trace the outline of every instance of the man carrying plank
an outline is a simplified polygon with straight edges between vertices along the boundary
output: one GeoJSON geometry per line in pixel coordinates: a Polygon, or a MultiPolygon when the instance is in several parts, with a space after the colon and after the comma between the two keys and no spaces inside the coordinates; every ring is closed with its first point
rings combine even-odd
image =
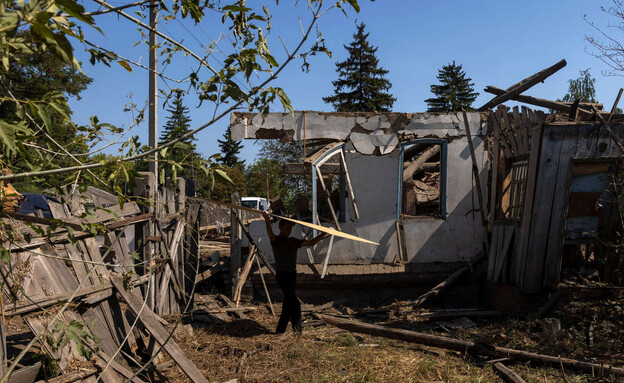
{"type": "Polygon", "coordinates": [[[279,219],[279,234],[276,236],[273,232],[270,221],[270,217],[268,213],[262,212],[266,224],[266,228],[271,244],[275,260],[276,278],[278,285],[282,291],[284,297],[281,314],[277,326],[276,333],[285,333],[289,320],[295,332],[301,334],[302,332],[301,309],[299,301],[296,295],[296,262],[298,249],[305,246],[314,246],[324,238],[328,234],[324,232],[310,240],[306,240],[290,237],[294,222],[284,219],[279,219]]]}

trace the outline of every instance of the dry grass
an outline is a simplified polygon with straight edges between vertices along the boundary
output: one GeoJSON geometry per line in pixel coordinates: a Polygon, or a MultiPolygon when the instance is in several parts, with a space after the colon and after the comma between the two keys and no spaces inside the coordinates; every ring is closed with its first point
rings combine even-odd
{"type": "MultiPolygon", "coordinates": [[[[413,344],[351,333],[324,325],[313,327],[304,325],[304,334],[298,337],[289,332],[284,335],[271,334],[278,320],[263,310],[258,310],[247,320],[235,320],[229,323],[194,329],[193,334],[177,340],[179,345],[211,382],[223,382],[233,379],[243,382],[489,382],[504,382],[489,365],[475,366],[481,359],[459,353],[428,348],[413,344]]],[[[620,322],[614,324],[596,314],[596,342],[593,350],[588,350],[578,330],[571,330],[586,324],[574,316],[562,320],[562,334],[556,339],[545,339],[541,332],[541,322],[536,319],[517,320],[513,319],[481,324],[473,328],[456,330],[456,334],[463,339],[474,339],[486,335],[506,334],[502,346],[543,353],[587,359],[590,353],[607,349],[615,356],[624,338],[620,322]]],[[[510,367],[528,382],[564,382],[561,371],[557,369],[509,363],[510,367]]],[[[449,334],[432,331],[431,326],[403,320],[390,316],[387,320],[389,325],[444,335],[449,334]]],[[[570,310],[580,317],[594,317],[587,310],[587,303],[571,304],[555,315],[568,315],[570,310]]],[[[602,380],[566,371],[568,382],[613,382],[617,380],[602,380]]],[[[188,380],[176,366],[165,374],[174,382],[183,382],[188,380]]],[[[611,358],[611,362],[621,365],[624,361],[611,358]]],[[[404,302],[395,304],[401,306],[404,302]]]]}

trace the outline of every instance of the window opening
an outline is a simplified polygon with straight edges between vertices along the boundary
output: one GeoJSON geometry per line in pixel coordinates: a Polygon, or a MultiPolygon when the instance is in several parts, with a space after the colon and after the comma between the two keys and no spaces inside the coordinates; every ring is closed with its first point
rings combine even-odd
{"type": "Polygon", "coordinates": [[[402,145],[401,152],[401,159],[402,163],[401,170],[401,194],[400,211],[403,216],[424,216],[445,218],[445,174],[446,142],[442,140],[420,140],[402,145]]]}

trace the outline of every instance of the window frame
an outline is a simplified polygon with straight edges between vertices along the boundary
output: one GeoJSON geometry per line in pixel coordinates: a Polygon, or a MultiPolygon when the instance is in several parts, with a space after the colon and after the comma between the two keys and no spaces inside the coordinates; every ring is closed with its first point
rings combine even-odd
{"type": "Polygon", "coordinates": [[[399,143],[398,175],[397,184],[398,182],[397,205],[397,220],[404,218],[405,219],[438,219],[447,220],[447,214],[446,204],[447,196],[447,165],[448,141],[443,139],[421,138],[423,139],[416,139],[405,142],[399,143]],[[403,180],[403,159],[405,147],[415,144],[423,144],[421,143],[441,144],[440,159],[440,209],[441,217],[426,216],[422,215],[411,216],[402,216],[403,180]]]}

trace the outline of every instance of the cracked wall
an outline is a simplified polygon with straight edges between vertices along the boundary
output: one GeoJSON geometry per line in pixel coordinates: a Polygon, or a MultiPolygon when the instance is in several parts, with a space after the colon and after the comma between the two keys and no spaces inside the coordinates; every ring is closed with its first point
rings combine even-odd
{"type": "MultiPolygon", "coordinates": [[[[480,217],[469,147],[461,113],[448,115],[388,113],[384,114],[334,113],[306,112],[306,139],[330,139],[346,141],[345,156],[361,218],[355,221],[351,203],[347,201],[347,219],[341,225],[344,232],[379,242],[379,247],[340,238],[334,240],[330,264],[390,263],[397,257],[399,250],[395,222],[397,213],[399,169],[404,165],[399,162],[399,142],[419,138],[442,138],[448,141],[447,168],[446,219],[431,217],[415,217],[404,220],[407,260],[411,263],[455,262],[476,256],[482,251],[486,236],[480,217]]],[[[231,118],[233,139],[267,137],[268,132],[278,139],[287,135],[296,140],[303,139],[303,112],[297,112],[293,115],[280,113],[263,116],[249,113],[234,113],[231,118]]],[[[487,193],[487,158],[482,139],[485,128],[478,113],[468,113],[483,191],[487,193]]],[[[264,231],[264,224],[256,221],[250,229],[254,237],[261,238],[259,245],[272,261],[272,252],[264,231]]],[[[312,250],[314,263],[322,263],[330,240],[324,240],[312,250]]],[[[311,263],[305,249],[298,252],[298,264],[311,263]]],[[[299,237],[301,228],[294,230],[299,237]]],[[[487,194],[482,199],[487,202],[487,194]]]]}

